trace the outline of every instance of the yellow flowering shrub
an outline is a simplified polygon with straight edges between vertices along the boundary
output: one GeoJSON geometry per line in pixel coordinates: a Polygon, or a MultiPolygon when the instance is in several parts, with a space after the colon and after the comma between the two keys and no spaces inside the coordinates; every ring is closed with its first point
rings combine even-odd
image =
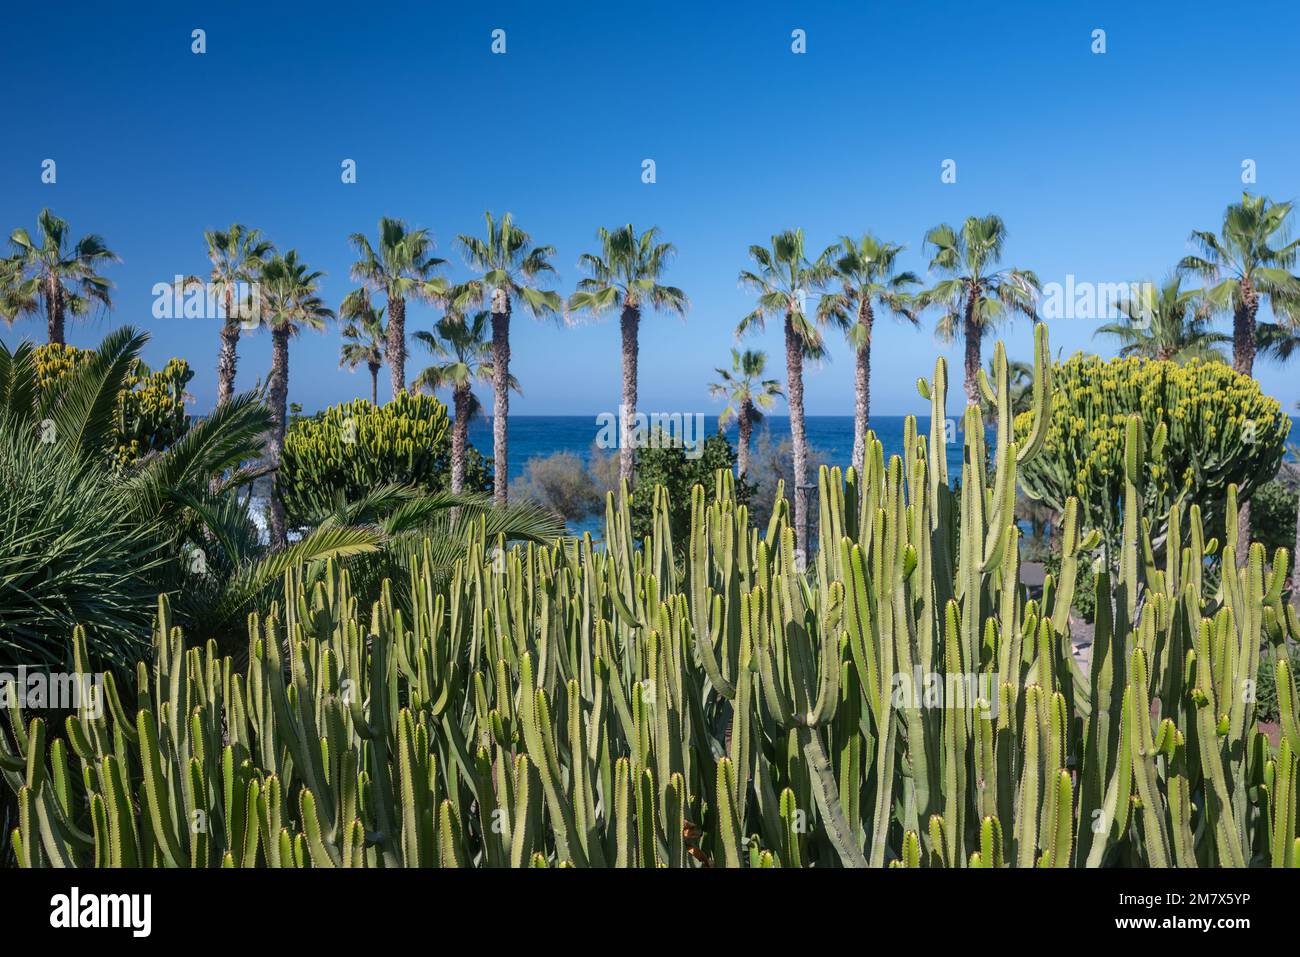
{"type": "MultiPolygon", "coordinates": [[[[186,410],[186,387],[194,375],[186,360],[173,357],[161,371],[152,371],[140,364],[126,379],[126,387],[119,397],[115,457],[118,467],[126,467],[153,452],[165,450],[189,430],[190,418],[186,410]]],[[[43,390],[50,388],[93,355],[92,351],[55,343],[39,347],[34,352],[39,388],[43,390]]]]}
{"type": "MultiPolygon", "coordinates": [[[[1135,412],[1143,418],[1148,444],[1162,423],[1168,434],[1163,449],[1146,449],[1143,517],[1151,521],[1153,541],[1162,539],[1171,504],[1182,501],[1185,510],[1199,504],[1207,532],[1217,535],[1222,528],[1228,484],[1237,484],[1242,502],[1276,474],[1291,424],[1278,401],[1263,394],[1254,378],[1238,374],[1227,364],[1192,361],[1186,364],[1132,358],[1105,360],[1093,355],[1077,354],[1055,366],[1050,428],[1042,453],[1020,466],[1021,485],[1028,496],[1061,511],[1068,496],[1078,497],[1083,527],[1099,529],[1112,543],[1118,539],[1122,520],[1124,421],[1135,412]]],[[[1029,433],[1032,416],[1022,415],[1014,421],[1018,437],[1029,433]]]]}

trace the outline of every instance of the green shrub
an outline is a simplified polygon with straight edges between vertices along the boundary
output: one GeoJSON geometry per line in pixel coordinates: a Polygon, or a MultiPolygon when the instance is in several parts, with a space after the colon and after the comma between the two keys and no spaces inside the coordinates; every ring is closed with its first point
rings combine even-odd
{"type": "MultiPolygon", "coordinates": [[[[435,398],[421,394],[404,393],[381,407],[361,398],[330,407],[313,417],[296,419],[287,432],[276,486],[291,525],[301,525],[332,509],[339,495],[346,501],[357,501],[381,485],[396,483],[432,492],[450,489],[450,423],[446,407],[435,398]]],[[[482,456],[472,446],[467,449],[465,492],[486,492],[492,489],[492,476],[482,456]]]]}
{"type": "MultiPolygon", "coordinates": [[[[704,440],[701,452],[693,458],[681,444],[651,438],[646,447],[638,449],[635,474],[637,490],[631,500],[632,534],[639,539],[651,533],[654,510],[653,492],[654,486],[662,486],[668,493],[671,506],[669,516],[673,540],[678,553],[682,553],[690,523],[690,503],[691,489],[698,484],[712,489],[715,473],[719,470],[735,472],[736,453],[723,433],[714,433],[704,440]]],[[[739,504],[749,503],[752,487],[748,482],[740,481],[735,488],[739,504]]]]}
{"type": "Polygon", "coordinates": [[[1278,548],[1290,549],[1294,547],[1299,495],[1276,479],[1265,483],[1258,488],[1251,500],[1250,509],[1251,539],[1265,545],[1270,554],[1278,548]]]}
{"type": "MultiPolygon", "coordinates": [[[[1221,538],[1229,483],[1238,485],[1239,502],[1248,500],[1259,484],[1276,473],[1291,423],[1276,400],[1263,395],[1254,379],[1235,373],[1227,364],[1192,361],[1184,365],[1134,358],[1109,360],[1078,354],[1055,367],[1050,421],[1042,452],[1023,464],[1018,477],[1026,494],[1061,512],[1068,497],[1078,498],[1082,527],[1099,530],[1112,551],[1119,541],[1124,480],[1124,423],[1131,414],[1140,415],[1151,454],[1145,458],[1142,517],[1152,522],[1152,539],[1161,547],[1171,504],[1181,501],[1184,516],[1192,505],[1199,506],[1207,533],[1221,538]]],[[[1023,414],[1015,420],[1017,438],[1023,439],[1032,428],[1032,415],[1023,414]]]]}
{"type": "Polygon", "coordinates": [[[524,473],[511,483],[511,501],[534,501],[567,521],[579,520],[600,511],[604,504],[604,495],[580,457],[571,452],[558,452],[549,456],[532,458],[526,463],[524,473]]]}

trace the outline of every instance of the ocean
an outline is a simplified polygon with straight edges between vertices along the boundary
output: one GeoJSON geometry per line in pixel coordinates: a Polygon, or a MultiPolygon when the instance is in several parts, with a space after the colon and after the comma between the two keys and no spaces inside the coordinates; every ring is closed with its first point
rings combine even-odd
{"type": "MultiPolygon", "coordinates": [[[[569,452],[579,456],[588,464],[601,427],[594,416],[511,416],[509,422],[509,465],[508,476],[511,481],[523,474],[528,460],[551,455],[557,452],[569,452]]],[[[853,440],[853,416],[807,416],[805,420],[809,446],[830,464],[846,467],[851,457],[853,440]]],[[[905,416],[874,416],[870,424],[884,445],[884,455],[901,454],[905,416]]],[[[757,444],[764,432],[768,432],[774,444],[790,437],[789,416],[767,416],[755,429],[752,444],[757,444]]],[[[492,429],[490,417],[479,417],[472,422],[469,431],[470,442],[485,456],[492,455],[492,429]]],[[[704,416],[704,436],[717,432],[718,416],[704,416]]],[[[960,465],[960,445],[949,448],[949,465],[960,465]]],[[[734,446],[737,439],[737,431],[733,422],[725,432],[734,446]]],[[[918,429],[928,433],[929,416],[918,419],[918,429]]]]}
{"type": "MultiPolygon", "coordinates": [[[[510,416],[508,477],[512,481],[523,474],[529,459],[546,457],[557,452],[571,452],[589,464],[601,425],[594,416],[510,416]]],[[[812,451],[812,461],[847,467],[851,457],[853,441],[853,416],[807,416],[805,420],[808,441],[812,451]]],[[[886,459],[895,454],[902,454],[905,416],[871,416],[870,427],[882,442],[886,459]]],[[[758,446],[765,431],[775,445],[790,437],[789,416],[768,415],[755,429],[751,447],[758,446]]],[[[470,441],[485,457],[492,454],[491,418],[484,416],[472,421],[469,432],[470,441]]],[[[962,446],[960,434],[950,434],[947,454],[950,477],[960,476],[962,446]]],[[[597,535],[604,513],[568,524],[572,534],[590,531],[597,535]]],[[[704,435],[717,431],[717,416],[704,416],[704,435]]],[[[1300,419],[1292,418],[1290,443],[1300,442],[1300,419]]],[[[928,435],[929,417],[918,417],[918,430],[928,435]]],[[[737,438],[734,422],[725,432],[734,446],[737,438]]],[[[994,441],[994,430],[989,429],[989,443],[994,441]]]]}

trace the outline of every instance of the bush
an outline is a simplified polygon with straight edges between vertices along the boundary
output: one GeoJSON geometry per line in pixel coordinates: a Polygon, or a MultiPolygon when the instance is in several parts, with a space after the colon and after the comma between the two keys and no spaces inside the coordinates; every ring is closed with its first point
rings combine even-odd
{"type": "Polygon", "coordinates": [[[1251,539],[1265,545],[1271,555],[1278,548],[1292,549],[1294,545],[1299,495],[1281,482],[1275,479],[1261,485],[1252,497],[1250,511],[1251,539]]]}
{"type": "MultiPolygon", "coordinates": [[[[696,484],[703,485],[708,494],[712,495],[715,473],[719,470],[735,471],[736,454],[725,435],[715,432],[704,440],[702,452],[696,457],[689,457],[685,448],[665,441],[660,447],[653,447],[654,440],[637,452],[636,489],[630,503],[633,536],[639,539],[651,533],[653,516],[653,488],[658,485],[666,489],[670,498],[670,527],[675,548],[679,555],[684,554],[691,518],[691,491],[696,484]]],[[[748,504],[753,488],[747,481],[737,481],[736,496],[739,504],[748,504]]]]}
{"type": "Polygon", "coordinates": [[[604,494],[578,455],[570,452],[558,452],[546,457],[535,457],[527,462],[524,473],[511,483],[511,499],[515,501],[533,501],[568,521],[579,520],[599,511],[604,506],[604,494]]]}
{"type": "MultiPolygon", "coordinates": [[[[1240,501],[1248,500],[1259,484],[1277,472],[1290,422],[1276,400],[1263,395],[1254,379],[1238,374],[1225,364],[1191,361],[1185,365],[1133,358],[1109,360],[1078,354],[1055,367],[1050,421],[1044,449],[1020,467],[1019,477],[1026,494],[1062,513],[1067,497],[1078,497],[1082,528],[1099,530],[1112,549],[1119,539],[1122,521],[1124,422],[1134,412],[1143,420],[1148,452],[1145,458],[1142,515],[1152,523],[1152,537],[1158,548],[1164,536],[1170,506],[1181,499],[1185,518],[1192,505],[1199,505],[1208,535],[1222,536],[1228,484],[1236,483],[1240,501]]],[[[1016,436],[1022,440],[1031,431],[1032,414],[1022,414],[1015,419],[1016,436]]]]}
{"type": "MultiPolygon", "coordinates": [[[[287,432],[276,488],[284,503],[289,524],[302,525],[325,511],[332,510],[340,494],[346,501],[356,501],[382,484],[397,483],[428,491],[444,491],[450,488],[451,427],[446,407],[433,396],[405,393],[379,407],[361,398],[331,407],[312,417],[296,419],[287,432]]],[[[492,477],[482,456],[471,446],[467,448],[465,492],[491,491],[492,477]]]]}
{"type": "MultiPolygon", "coordinates": [[[[187,386],[194,375],[185,359],[174,358],[160,371],[154,372],[137,359],[119,394],[118,413],[114,436],[116,444],[115,459],[119,468],[123,468],[151,454],[166,450],[189,431],[190,417],[186,410],[187,386]]],[[[55,343],[33,349],[39,386],[43,392],[94,356],[94,350],[80,349],[55,343]]]]}

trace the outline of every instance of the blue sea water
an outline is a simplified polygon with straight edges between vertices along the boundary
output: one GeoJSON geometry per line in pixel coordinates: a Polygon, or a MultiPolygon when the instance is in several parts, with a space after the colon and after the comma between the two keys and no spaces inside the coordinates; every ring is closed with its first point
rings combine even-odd
{"type": "MultiPolygon", "coordinates": [[[[570,452],[581,457],[585,465],[590,462],[593,446],[602,428],[594,416],[511,416],[509,420],[509,463],[508,476],[511,481],[523,474],[528,460],[561,452],[570,452]]],[[[830,464],[846,467],[851,457],[853,440],[853,416],[807,416],[805,422],[809,445],[830,464]]],[[[875,416],[869,424],[883,444],[886,458],[893,454],[901,454],[905,416],[875,416]]],[[[469,434],[470,442],[486,456],[492,455],[492,428],[490,417],[480,417],[471,424],[469,434]]],[[[761,434],[767,430],[776,444],[790,436],[788,416],[768,416],[755,430],[752,442],[757,443],[761,434]]],[[[949,446],[949,467],[960,467],[960,444],[949,446]]],[[[704,436],[717,432],[717,416],[705,416],[704,436]]],[[[733,423],[725,432],[733,445],[737,439],[736,429],[733,423]]],[[[918,418],[918,429],[928,433],[929,417],[918,418]]]]}
{"type": "MultiPolygon", "coordinates": [[[[557,452],[571,452],[588,465],[601,427],[595,416],[510,416],[508,477],[512,481],[523,474],[530,459],[547,457],[557,452]]],[[[851,458],[853,439],[853,416],[807,416],[806,421],[807,439],[816,459],[846,468],[851,458]]],[[[882,443],[886,459],[903,451],[904,416],[872,416],[870,426],[882,443]]],[[[789,416],[770,415],[756,428],[753,441],[756,445],[765,430],[775,445],[790,436],[789,416]]],[[[492,430],[490,417],[479,417],[470,425],[469,436],[471,443],[486,456],[492,455],[492,430]]],[[[962,448],[961,437],[951,435],[947,453],[950,477],[960,476],[962,448]]],[[[601,516],[592,517],[569,525],[574,535],[587,531],[597,532],[603,520],[601,516]]],[[[1293,418],[1289,442],[1300,443],[1300,419],[1293,418]]],[[[717,416],[705,416],[704,435],[717,431],[717,416]]],[[[928,435],[929,416],[917,418],[918,431],[928,435]]],[[[726,432],[733,445],[737,438],[734,423],[726,432]]],[[[994,441],[991,429],[989,441],[994,441]]]]}
{"type": "MultiPolygon", "coordinates": [[[[559,452],[568,452],[580,457],[585,466],[590,463],[601,426],[595,416],[510,416],[508,477],[511,481],[524,474],[529,459],[546,457],[559,452]]],[[[853,416],[808,416],[805,421],[808,441],[816,461],[847,468],[851,458],[853,441],[853,416]]],[[[902,453],[905,416],[876,416],[869,423],[883,444],[885,457],[902,453]]],[[[790,437],[789,417],[769,415],[756,427],[751,442],[751,449],[757,446],[766,431],[774,445],[790,437]]],[[[490,417],[480,417],[470,425],[469,440],[485,456],[492,455],[492,429],[490,417]]],[[[603,514],[568,523],[572,535],[590,531],[597,536],[603,522],[603,514]]],[[[961,446],[959,440],[948,447],[949,473],[960,472],[961,446]]],[[[705,416],[703,436],[717,432],[718,416],[705,416]]],[[[734,422],[725,432],[734,446],[738,437],[734,422]]],[[[918,419],[918,430],[928,434],[929,416],[918,419]]]]}

